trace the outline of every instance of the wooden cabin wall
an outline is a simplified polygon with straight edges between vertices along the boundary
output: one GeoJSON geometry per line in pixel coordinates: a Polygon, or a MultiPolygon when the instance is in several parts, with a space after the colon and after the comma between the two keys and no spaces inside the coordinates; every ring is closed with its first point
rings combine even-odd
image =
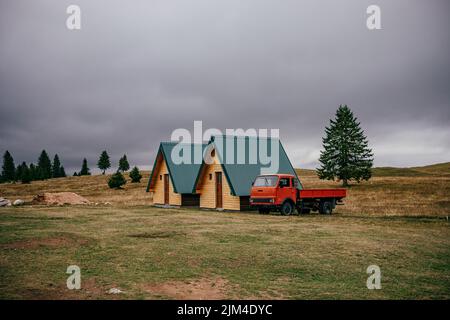
{"type": "Polygon", "coordinates": [[[213,156],[214,162],[213,164],[205,164],[200,183],[199,188],[196,192],[200,194],[200,208],[216,208],[215,187],[216,172],[222,172],[222,183],[223,205],[223,209],[232,210],[240,210],[240,197],[231,195],[231,190],[225,175],[219,162],[217,156],[213,156]]]}
{"type": "MultiPolygon", "coordinates": [[[[166,162],[162,161],[155,178],[156,178],[155,183],[153,190],[153,204],[164,204],[164,179],[163,175],[168,173],[166,162]],[[160,177],[162,174],[162,180],[160,177]]],[[[181,194],[175,193],[170,176],[169,179],[169,205],[181,205],[181,194]]]]}

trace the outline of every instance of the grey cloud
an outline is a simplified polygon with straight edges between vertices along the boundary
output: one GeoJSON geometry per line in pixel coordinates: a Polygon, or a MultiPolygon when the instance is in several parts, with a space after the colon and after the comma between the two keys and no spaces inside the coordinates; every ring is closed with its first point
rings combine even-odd
{"type": "Polygon", "coordinates": [[[166,1],[76,1],[82,10],[82,31],[69,31],[65,28],[66,8],[73,1],[3,1],[0,5],[0,152],[9,149],[17,160],[34,161],[42,148],[59,153],[67,168],[79,168],[82,157],[87,157],[92,169],[101,150],[108,149],[116,162],[123,152],[137,165],[151,165],[158,142],[169,139],[172,131],[180,127],[192,129],[194,120],[204,120],[204,127],[231,128],[279,128],[288,153],[296,166],[312,167],[316,165],[324,128],[340,103],[347,103],[359,118],[376,153],[376,165],[417,165],[450,160],[450,90],[450,36],[449,5],[448,1],[376,1],[382,11],[382,30],[370,31],[365,27],[366,7],[374,1],[295,1],[180,0],[166,1]]]}

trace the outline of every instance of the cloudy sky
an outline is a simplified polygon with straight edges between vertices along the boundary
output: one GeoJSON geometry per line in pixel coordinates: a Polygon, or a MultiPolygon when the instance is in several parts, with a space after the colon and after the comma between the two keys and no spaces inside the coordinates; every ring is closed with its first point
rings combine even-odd
{"type": "Polygon", "coordinates": [[[339,1],[309,0],[155,0],[130,1],[94,0],[0,0],[0,152],[10,150],[16,161],[35,161],[43,147],[52,155],[57,152],[68,170],[79,169],[82,157],[87,157],[92,170],[102,149],[107,149],[115,163],[126,152],[132,165],[147,167],[152,165],[159,141],[168,140],[175,128],[193,129],[193,120],[203,120],[203,128],[279,128],[283,144],[295,167],[314,168],[317,164],[323,131],[339,104],[348,104],[361,122],[375,153],[375,166],[411,166],[450,161],[450,2],[446,0],[370,0],[339,1]],[[66,28],[66,9],[72,3],[81,7],[81,30],[71,31],[66,28]],[[366,26],[366,9],[372,3],[381,7],[381,30],[368,30],[366,26]]]}

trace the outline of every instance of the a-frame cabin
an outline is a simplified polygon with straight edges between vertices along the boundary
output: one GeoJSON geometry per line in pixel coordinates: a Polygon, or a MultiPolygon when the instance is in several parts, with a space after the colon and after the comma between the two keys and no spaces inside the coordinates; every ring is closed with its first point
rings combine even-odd
{"type": "MultiPolygon", "coordinates": [[[[148,184],[147,192],[153,192],[153,204],[158,205],[183,206],[199,206],[199,195],[195,193],[195,182],[201,166],[201,162],[196,164],[192,159],[191,163],[185,164],[186,163],[175,164],[172,158],[172,150],[178,144],[174,142],[162,142],[159,147],[148,184]]],[[[205,145],[198,145],[193,144],[184,146],[191,149],[192,158],[196,148],[200,147],[203,153],[205,145]]]]}
{"type": "Polygon", "coordinates": [[[195,191],[199,196],[199,204],[200,208],[233,210],[245,210],[249,209],[249,200],[250,192],[254,179],[261,174],[261,168],[267,168],[266,173],[282,173],[296,175],[299,188],[301,188],[301,184],[293,167],[279,139],[274,138],[226,136],[217,136],[210,139],[207,149],[210,155],[210,159],[209,164],[205,162],[201,166],[195,187],[195,191]],[[258,151],[264,143],[269,155],[273,152],[278,152],[278,160],[279,164],[277,170],[271,172],[258,156],[258,151]],[[245,151],[245,158],[238,161],[238,146],[245,151]],[[271,150],[273,143],[277,144],[276,150],[271,150]],[[250,157],[257,157],[256,161],[250,161],[250,157]]]}

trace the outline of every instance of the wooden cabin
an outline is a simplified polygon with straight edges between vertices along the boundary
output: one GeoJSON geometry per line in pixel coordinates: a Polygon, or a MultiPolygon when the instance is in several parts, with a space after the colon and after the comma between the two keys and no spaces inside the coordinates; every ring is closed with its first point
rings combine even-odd
{"type": "MultiPolygon", "coordinates": [[[[171,157],[172,151],[178,143],[172,142],[161,142],[148,184],[147,192],[153,192],[153,201],[154,205],[181,206],[193,206],[207,209],[228,210],[250,210],[249,200],[251,187],[255,178],[262,173],[260,169],[268,167],[259,158],[257,151],[263,144],[270,155],[274,152],[278,152],[279,167],[274,171],[265,173],[283,173],[297,176],[279,140],[272,138],[225,136],[215,136],[206,144],[197,144],[182,145],[189,150],[191,157],[190,163],[175,164],[171,157]],[[203,157],[196,163],[194,153],[200,149],[202,155],[209,155],[211,161],[204,161],[203,157]],[[244,149],[245,157],[238,160],[238,146],[244,149]],[[271,150],[273,145],[277,146],[276,150],[271,150]],[[233,161],[229,161],[231,157],[233,161]]],[[[298,184],[301,189],[300,180],[298,184]]]]}
{"type": "Polygon", "coordinates": [[[200,208],[235,210],[242,210],[249,209],[249,197],[240,197],[233,194],[222,165],[217,154],[215,149],[211,149],[211,157],[213,161],[213,164],[204,164],[201,169],[196,187],[196,193],[199,194],[200,200],[199,204],[200,208]]]}
{"type": "MultiPolygon", "coordinates": [[[[155,205],[180,206],[199,206],[199,195],[195,193],[195,182],[202,163],[195,164],[192,158],[192,163],[184,164],[174,164],[171,155],[173,149],[177,143],[173,142],[161,142],[153,167],[147,188],[147,192],[153,192],[153,202],[155,205]]],[[[192,156],[195,144],[187,146],[192,149],[192,156]]],[[[202,151],[206,145],[201,145],[202,151]]]]}
{"type": "MultiPolygon", "coordinates": [[[[246,210],[250,209],[249,201],[252,184],[255,178],[261,174],[261,168],[266,167],[261,162],[258,156],[256,161],[250,161],[250,152],[256,153],[260,145],[265,143],[269,154],[271,154],[271,145],[273,138],[246,137],[226,136],[217,136],[211,138],[206,150],[210,155],[211,161],[203,162],[195,188],[196,192],[199,196],[199,204],[200,208],[224,210],[246,210]],[[238,147],[240,143],[245,152],[245,157],[238,162],[238,147]],[[253,146],[257,146],[256,150],[253,146]]],[[[298,178],[289,160],[281,143],[276,139],[277,150],[279,157],[279,166],[277,170],[269,173],[280,173],[293,174],[298,178]]]]}

